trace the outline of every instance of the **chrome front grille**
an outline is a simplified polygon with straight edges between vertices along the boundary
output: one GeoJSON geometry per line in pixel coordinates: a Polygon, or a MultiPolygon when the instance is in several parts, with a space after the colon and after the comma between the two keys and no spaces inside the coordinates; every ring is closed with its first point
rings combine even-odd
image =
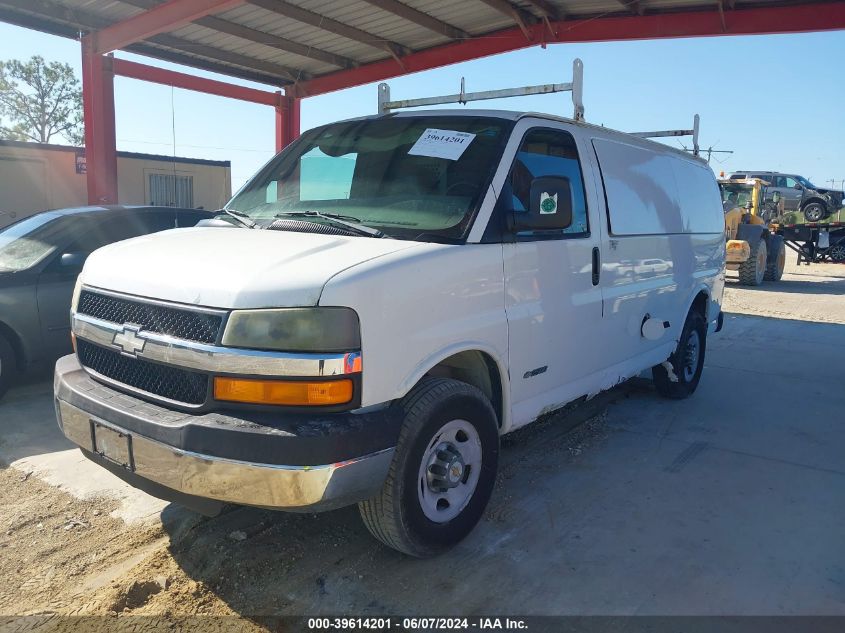
{"type": "Polygon", "coordinates": [[[140,391],[173,401],[193,405],[201,405],[205,402],[208,391],[208,375],[150,362],[139,358],[126,357],[119,352],[96,345],[84,340],[78,339],[77,344],[77,353],[82,365],[100,376],[140,391]]]}
{"type": "Polygon", "coordinates": [[[132,324],[144,330],[191,341],[212,344],[217,341],[223,322],[223,315],[219,313],[196,311],[129,299],[84,289],[80,294],[77,313],[118,324],[132,324]]]}

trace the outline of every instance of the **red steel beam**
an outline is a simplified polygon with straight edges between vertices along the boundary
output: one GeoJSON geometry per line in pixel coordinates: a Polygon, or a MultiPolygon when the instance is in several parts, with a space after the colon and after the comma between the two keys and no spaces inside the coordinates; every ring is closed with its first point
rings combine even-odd
{"type": "Polygon", "coordinates": [[[161,33],[174,30],[193,21],[211,14],[222,12],[242,4],[246,0],[169,0],[169,1],[122,21],[116,23],[102,29],[95,34],[95,52],[102,54],[123,48],[128,45],[161,33]]]}
{"type": "Polygon", "coordinates": [[[276,151],[278,153],[294,140],[299,137],[300,131],[300,106],[301,99],[292,96],[284,95],[280,92],[274,95],[277,99],[275,107],[276,151]]]}
{"type": "Polygon", "coordinates": [[[296,86],[296,97],[313,96],[368,83],[524,48],[543,42],[554,43],[613,41],[734,35],[775,34],[845,29],[845,1],[785,6],[738,9],[726,12],[724,29],[718,10],[684,12],[664,14],[623,16],[552,22],[551,36],[543,23],[527,26],[532,32],[532,41],[528,41],[520,28],[505,29],[494,33],[401,56],[404,70],[392,59],[372,63],[299,82],[296,86]]]}
{"type": "Polygon", "coordinates": [[[264,91],[219,81],[213,80],[121,59],[115,58],[113,62],[113,71],[116,75],[185,89],[274,107],[279,104],[278,93],[264,91]]]}
{"type": "Polygon", "coordinates": [[[96,53],[90,36],[83,36],[82,41],[82,60],[83,106],[85,141],[88,202],[93,205],[116,204],[118,200],[116,140],[115,129],[115,113],[113,83],[112,58],[100,55],[96,53]]]}

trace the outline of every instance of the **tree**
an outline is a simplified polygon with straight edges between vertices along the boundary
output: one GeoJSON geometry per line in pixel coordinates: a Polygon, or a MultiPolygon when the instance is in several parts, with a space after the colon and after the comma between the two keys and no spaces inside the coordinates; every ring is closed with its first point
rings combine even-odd
{"type": "Polygon", "coordinates": [[[82,96],[79,82],[70,65],[57,62],[47,62],[40,56],[34,56],[28,61],[12,60],[0,63],[0,138],[47,143],[57,134],[72,144],[81,145],[83,141],[82,110],[82,96]]]}

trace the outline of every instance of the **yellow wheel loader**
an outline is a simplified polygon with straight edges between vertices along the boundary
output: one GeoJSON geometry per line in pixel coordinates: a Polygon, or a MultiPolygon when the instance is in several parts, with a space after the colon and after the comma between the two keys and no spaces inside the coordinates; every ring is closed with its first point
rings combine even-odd
{"type": "Polygon", "coordinates": [[[740,284],[755,286],[760,285],[764,280],[777,281],[782,277],[786,256],[784,237],[774,234],[769,227],[769,220],[783,213],[783,203],[776,191],[772,198],[766,198],[766,187],[770,184],[760,179],[753,178],[744,180],[719,180],[725,214],[726,234],[726,255],[727,269],[737,271],[740,284]]]}

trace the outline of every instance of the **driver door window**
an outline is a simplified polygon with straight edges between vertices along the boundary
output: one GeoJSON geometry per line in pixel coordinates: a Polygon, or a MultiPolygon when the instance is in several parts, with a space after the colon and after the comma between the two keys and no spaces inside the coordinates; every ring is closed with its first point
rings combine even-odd
{"type": "MultiPolygon", "coordinates": [[[[589,235],[586,200],[581,168],[575,141],[571,134],[562,130],[536,129],[527,133],[511,167],[511,171],[503,187],[500,199],[503,213],[512,213],[517,220],[520,214],[529,213],[531,185],[537,178],[550,177],[563,178],[569,180],[570,201],[572,209],[571,222],[567,224],[562,214],[559,226],[544,225],[544,227],[559,229],[558,234],[563,236],[582,237],[589,235]]],[[[548,203],[553,214],[555,206],[563,206],[565,201],[555,201],[554,205],[548,203]]]]}

